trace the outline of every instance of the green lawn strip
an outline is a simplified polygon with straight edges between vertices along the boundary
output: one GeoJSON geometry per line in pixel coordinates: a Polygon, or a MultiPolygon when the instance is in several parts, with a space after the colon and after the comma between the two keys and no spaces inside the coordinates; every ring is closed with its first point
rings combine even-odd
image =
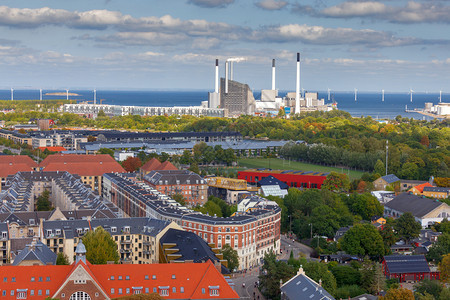
{"type": "Polygon", "coordinates": [[[350,179],[356,179],[360,178],[363,172],[359,171],[349,170],[344,169],[335,167],[323,166],[319,165],[300,162],[284,160],[283,159],[271,158],[269,163],[269,158],[246,158],[240,159],[238,161],[240,167],[255,168],[269,168],[269,164],[271,169],[292,170],[312,171],[317,172],[330,172],[332,171],[340,173],[345,173],[349,175],[350,179]]]}

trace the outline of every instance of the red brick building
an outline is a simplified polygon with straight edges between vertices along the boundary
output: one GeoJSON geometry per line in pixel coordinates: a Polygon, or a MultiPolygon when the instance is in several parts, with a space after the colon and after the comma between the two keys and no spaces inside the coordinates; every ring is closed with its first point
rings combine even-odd
{"type": "Polygon", "coordinates": [[[250,169],[252,170],[240,171],[238,173],[238,179],[245,179],[248,183],[255,184],[262,179],[269,176],[272,176],[281,181],[285,183],[290,187],[301,188],[315,188],[320,189],[326,177],[329,173],[306,171],[280,170],[260,169],[250,169]]]}
{"type": "Polygon", "coordinates": [[[164,264],[141,265],[137,264],[119,264],[93,265],[86,261],[84,244],[80,243],[77,248],[77,261],[71,265],[14,266],[1,266],[2,278],[0,282],[0,298],[5,299],[43,299],[48,297],[71,300],[111,299],[139,294],[147,294],[156,293],[167,299],[236,299],[240,298],[216,268],[210,261],[204,263],[164,264]]]}

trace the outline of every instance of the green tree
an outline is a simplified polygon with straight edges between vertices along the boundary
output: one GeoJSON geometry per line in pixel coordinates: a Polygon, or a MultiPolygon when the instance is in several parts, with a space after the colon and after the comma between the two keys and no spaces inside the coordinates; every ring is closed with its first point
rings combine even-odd
{"type": "Polygon", "coordinates": [[[379,299],[382,300],[414,300],[414,297],[413,292],[405,288],[399,288],[397,289],[389,289],[387,292],[385,296],[380,296],[379,299]]]}
{"type": "Polygon", "coordinates": [[[182,194],[178,193],[172,195],[172,199],[174,200],[183,206],[187,205],[186,204],[185,200],[182,194]]]}
{"type": "Polygon", "coordinates": [[[239,266],[239,257],[237,251],[227,244],[225,244],[222,248],[222,250],[223,258],[228,261],[227,268],[232,272],[235,270],[237,270],[239,266]]]}
{"type": "Polygon", "coordinates": [[[113,159],[114,157],[114,150],[107,148],[101,148],[98,150],[98,154],[107,154],[111,156],[113,159]]]}
{"type": "Polygon", "coordinates": [[[421,224],[415,220],[415,217],[409,212],[407,212],[403,214],[395,221],[394,228],[400,238],[404,238],[408,243],[410,239],[412,239],[418,237],[422,228],[421,224]]]}
{"type": "Polygon", "coordinates": [[[450,254],[445,254],[447,255],[444,255],[440,263],[439,262],[440,280],[444,283],[450,283],[450,254]]]}
{"type": "Polygon", "coordinates": [[[398,238],[395,233],[392,227],[389,223],[387,223],[383,225],[383,229],[379,231],[382,237],[386,252],[385,254],[388,254],[390,250],[390,248],[396,241],[397,243],[398,238]]]}
{"type": "Polygon", "coordinates": [[[69,261],[67,255],[65,253],[61,252],[60,252],[57,254],[56,265],[69,265],[69,261]]]}
{"type": "Polygon", "coordinates": [[[436,242],[430,247],[429,251],[426,256],[428,260],[431,260],[436,262],[437,263],[441,262],[443,256],[449,253],[450,253],[450,233],[443,233],[442,235],[438,237],[438,241],[436,242]]]}
{"type": "Polygon", "coordinates": [[[357,224],[349,229],[339,241],[340,247],[349,254],[353,254],[361,256],[367,255],[374,258],[378,258],[384,255],[384,246],[382,238],[380,234],[376,228],[370,224],[357,224]]]}
{"type": "Polygon", "coordinates": [[[348,176],[345,174],[333,172],[331,172],[326,178],[321,187],[323,189],[325,189],[337,192],[345,192],[349,190],[350,186],[350,182],[348,176]]]}
{"type": "Polygon", "coordinates": [[[331,294],[335,294],[337,286],[335,278],[325,263],[311,261],[304,264],[303,267],[306,275],[317,282],[322,281],[322,286],[331,294]]]}
{"type": "Polygon", "coordinates": [[[39,211],[49,211],[53,210],[52,202],[49,199],[50,192],[47,190],[45,190],[37,199],[36,206],[36,210],[39,211]]]}
{"type": "Polygon", "coordinates": [[[427,294],[432,295],[435,299],[439,299],[439,296],[442,290],[442,286],[438,281],[427,279],[423,279],[422,281],[414,286],[416,294],[423,296],[427,294]]]}
{"type": "Polygon", "coordinates": [[[197,162],[192,162],[189,168],[189,170],[197,174],[201,173],[200,172],[199,167],[197,162]]]}
{"type": "Polygon", "coordinates": [[[378,159],[375,164],[374,167],[374,172],[382,176],[385,175],[386,170],[385,167],[385,163],[384,163],[379,159],[378,159]]]}
{"type": "Polygon", "coordinates": [[[361,275],[359,271],[355,269],[348,265],[340,265],[330,269],[333,274],[336,280],[337,285],[340,287],[340,286],[349,285],[359,285],[361,280],[361,275]]]}
{"type": "Polygon", "coordinates": [[[86,248],[86,259],[92,264],[105,264],[109,261],[113,261],[118,264],[120,258],[118,252],[117,245],[110,234],[101,227],[99,226],[93,231],[88,231],[83,238],[83,243],[86,248]]]}
{"type": "Polygon", "coordinates": [[[272,251],[264,256],[264,263],[262,267],[261,274],[263,274],[259,276],[260,284],[263,293],[267,298],[274,299],[280,299],[280,279],[282,282],[286,282],[295,275],[295,268],[292,266],[282,261],[278,261],[275,254],[272,251]]]}

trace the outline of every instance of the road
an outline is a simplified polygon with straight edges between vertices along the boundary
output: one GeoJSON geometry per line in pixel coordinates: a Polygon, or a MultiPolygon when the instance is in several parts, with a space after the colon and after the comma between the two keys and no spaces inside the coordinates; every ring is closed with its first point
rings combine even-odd
{"type": "Polygon", "coordinates": [[[304,254],[306,258],[310,258],[312,253],[315,251],[310,247],[301,243],[292,240],[283,235],[281,235],[281,250],[284,252],[279,256],[279,260],[280,259],[286,260],[289,259],[290,253],[292,250],[294,253],[294,258],[298,258],[299,254],[302,253],[304,254]]]}

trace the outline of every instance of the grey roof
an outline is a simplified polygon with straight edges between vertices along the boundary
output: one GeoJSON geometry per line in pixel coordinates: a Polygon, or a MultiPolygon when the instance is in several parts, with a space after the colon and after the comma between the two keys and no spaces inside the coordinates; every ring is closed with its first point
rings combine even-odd
{"type": "Polygon", "coordinates": [[[170,223],[169,221],[164,221],[156,219],[142,217],[140,218],[127,218],[105,219],[100,219],[92,220],[91,222],[92,230],[100,226],[113,235],[121,235],[127,226],[130,233],[131,234],[143,234],[151,236],[155,236],[160,233],[163,229],[167,227],[170,223]],[[112,230],[115,226],[116,230],[112,230]]]}
{"type": "Polygon", "coordinates": [[[287,184],[274,177],[271,175],[268,176],[263,178],[259,181],[257,182],[258,186],[269,185],[277,185],[282,189],[288,189],[289,187],[287,184]]]}
{"type": "Polygon", "coordinates": [[[378,296],[376,296],[368,294],[364,294],[351,298],[351,300],[377,300],[378,298],[378,296]]]}
{"type": "Polygon", "coordinates": [[[385,181],[390,184],[391,183],[393,183],[401,180],[396,176],[393,174],[390,174],[380,177],[385,181]]]}
{"type": "Polygon", "coordinates": [[[16,256],[12,265],[19,265],[22,261],[31,260],[37,260],[41,261],[43,265],[51,264],[55,264],[56,262],[57,255],[44,244],[39,241],[34,245],[28,245],[24,250],[20,251],[18,255],[16,256]]]}
{"type": "Polygon", "coordinates": [[[154,185],[163,185],[196,184],[204,184],[203,178],[197,174],[191,171],[187,170],[160,170],[156,171],[152,171],[144,176],[144,180],[154,185]],[[188,179],[190,183],[187,183],[188,179]],[[159,182],[162,181],[162,183],[159,182]]]}
{"type": "Polygon", "coordinates": [[[316,282],[304,274],[298,274],[281,286],[281,290],[285,299],[293,300],[296,299],[300,299],[325,300],[327,299],[332,300],[336,299],[330,294],[321,286],[316,282]]]}
{"type": "Polygon", "coordinates": [[[423,191],[432,192],[433,192],[450,193],[450,188],[444,187],[430,187],[426,186],[428,187],[424,187],[423,191]]]}
{"type": "Polygon", "coordinates": [[[424,216],[432,211],[438,207],[444,204],[444,203],[431,199],[407,193],[402,193],[389,202],[385,204],[385,207],[401,212],[405,213],[406,212],[410,212],[416,217],[420,218],[424,216]]]}
{"type": "Polygon", "coordinates": [[[389,256],[385,256],[384,259],[386,263],[387,268],[391,274],[398,273],[411,273],[430,272],[430,269],[424,255],[391,255],[389,256]]]}

